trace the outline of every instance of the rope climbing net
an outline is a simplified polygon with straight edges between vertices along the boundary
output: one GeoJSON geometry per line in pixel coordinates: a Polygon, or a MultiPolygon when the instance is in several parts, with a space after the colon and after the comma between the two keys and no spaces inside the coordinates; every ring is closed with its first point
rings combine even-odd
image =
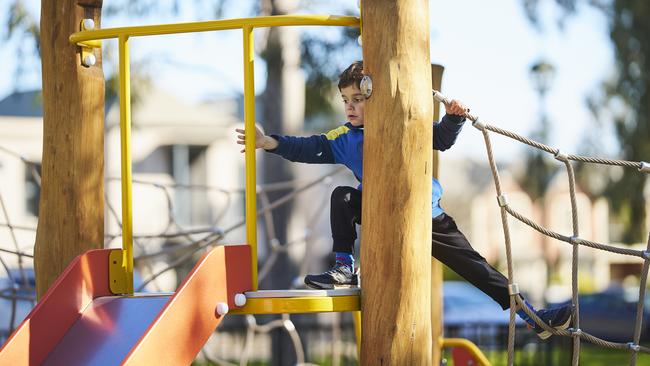
{"type": "MultiPolygon", "coordinates": [[[[650,165],[645,162],[636,162],[566,154],[560,150],[497,127],[481,122],[478,117],[467,113],[466,117],[472,121],[472,125],[483,134],[489,164],[497,193],[497,201],[500,207],[502,227],[504,231],[510,299],[510,315],[508,345],[508,363],[512,366],[514,358],[515,321],[516,309],[521,308],[543,329],[556,335],[572,337],[572,365],[578,365],[580,352],[581,340],[610,349],[629,350],[631,354],[630,364],[635,365],[639,352],[650,353],[650,348],[639,345],[644,309],[644,300],[650,256],[650,234],[645,251],[616,247],[579,238],[579,220],[577,207],[575,174],[572,162],[576,162],[635,168],[642,173],[650,173],[650,165]],[[579,249],[581,245],[614,253],[641,258],[644,261],[640,275],[639,298],[637,305],[633,339],[627,343],[610,342],[592,335],[580,329],[580,308],[578,298],[578,275],[579,249]],[[555,159],[564,164],[568,177],[572,219],[572,234],[568,236],[553,231],[538,224],[516,211],[508,202],[507,195],[503,192],[498,169],[494,157],[490,136],[490,132],[501,135],[552,155],[555,159]],[[572,327],[565,330],[552,329],[524,304],[514,277],[510,231],[508,221],[508,214],[542,234],[572,245],[572,327]]],[[[447,99],[435,90],[433,94],[437,101],[447,103],[447,99]]]]}

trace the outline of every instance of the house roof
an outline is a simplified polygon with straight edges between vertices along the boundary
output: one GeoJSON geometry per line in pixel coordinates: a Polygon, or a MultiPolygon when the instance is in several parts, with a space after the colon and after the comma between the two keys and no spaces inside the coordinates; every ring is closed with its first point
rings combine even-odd
{"type": "MultiPolygon", "coordinates": [[[[187,125],[225,125],[240,122],[243,118],[243,102],[238,98],[217,99],[197,104],[187,103],[166,92],[151,86],[144,86],[141,100],[137,101],[132,108],[132,119],[134,123],[145,125],[176,125],[180,124],[187,125]]],[[[18,92],[9,95],[0,101],[0,117],[43,117],[42,93],[39,89],[34,91],[18,92]]],[[[119,104],[115,97],[107,101],[105,110],[107,122],[111,124],[119,124],[119,104]]]]}
{"type": "Polygon", "coordinates": [[[40,117],[43,116],[42,96],[40,91],[28,91],[26,92],[17,92],[10,95],[0,101],[0,116],[40,117]]]}
{"type": "MultiPolygon", "coordinates": [[[[187,128],[206,126],[227,126],[233,123],[242,123],[241,108],[241,102],[236,98],[217,99],[201,103],[194,103],[185,101],[155,86],[143,83],[138,86],[139,97],[132,103],[131,119],[133,124],[139,128],[148,127],[157,128],[164,127],[187,128]]],[[[117,102],[112,104],[106,104],[106,117],[107,127],[119,125],[120,111],[117,102]]]]}

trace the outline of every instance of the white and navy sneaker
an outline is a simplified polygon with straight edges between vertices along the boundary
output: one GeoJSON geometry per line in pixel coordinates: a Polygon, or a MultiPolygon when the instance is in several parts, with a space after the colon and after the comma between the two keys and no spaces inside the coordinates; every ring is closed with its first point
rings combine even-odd
{"type": "Polygon", "coordinates": [[[358,277],[351,266],[338,262],[337,261],[333,268],[321,274],[307,275],[304,280],[305,284],[311,288],[320,289],[327,289],[342,288],[357,287],[359,282],[358,277]]]}
{"type": "MultiPolygon", "coordinates": [[[[536,311],[537,316],[549,326],[557,330],[563,330],[568,328],[571,322],[572,314],[572,308],[570,305],[567,305],[552,309],[541,309],[536,311]]],[[[527,321],[529,327],[536,332],[539,338],[546,339],[550,337],[552,333],[544,329],[533,321],[532,318],[530,322],[527,321]]]]}

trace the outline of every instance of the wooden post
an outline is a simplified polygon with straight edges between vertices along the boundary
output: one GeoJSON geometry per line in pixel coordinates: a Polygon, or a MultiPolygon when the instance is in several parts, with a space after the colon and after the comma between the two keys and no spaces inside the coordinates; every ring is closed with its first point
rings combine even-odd
{"type": "MultiPolygon", "coordinates": [[[[442,319],[443,311],[443,303],[442,282],[443,276],[441,263],[433,257],[431,259],[431,313],[432,335],[432,365],[440,365],[442,354],[439,340],[443,335],[443,323],[442,319]]],[[[444,70],[444,66],[431,64],[432,80],[432,88],[436,90],[441,91],[442,78],[444,70]]],[[[438,151],[433,150],[433,165],[432,176],[438,178],[439,168],[439,156],[438,151]]],[[[440,121],[440,103],[434,103],[433,116],[434,121],[440,121]]]]}
{"type": "Polygon", "coordinates": [[[376,0],[362,2],[364,71],[373,79],[373,93],[366,103],[365,126],[362,226],[363,236],[361,248],[362,278],[362,340],[361,363],[365,365],[431,365],[432,358],[431,315],[431,232],[432,120],[431,73],[429,61],[429,33],[428,0],[376,0]]]}
{"type": "Polygon", "coordinates": [[[68,36],[80,30],[80,22],[85,18],[93,18],[97,28],[100,23],[102,0],[41,0],[41,45],[43,85],[43,129],[42,185],[34,258],[37,292],[39,299],[73,258],[84,251],[103,247],[103,229],[104,191],[103,179],[104,159],[104,78],[99,50],[94,51],[98,63],[91,67],[82,66],[80,60],[80,48],[69,43],[68,36]]]}

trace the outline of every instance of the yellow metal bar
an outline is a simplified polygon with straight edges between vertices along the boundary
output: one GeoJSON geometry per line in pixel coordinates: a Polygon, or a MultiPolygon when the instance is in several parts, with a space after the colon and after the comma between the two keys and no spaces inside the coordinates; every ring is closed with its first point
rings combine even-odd
{"type": "Polygon", "coordinates": [[[356,342],[357,346],[358,359],[360,362],[361,358],[361,338],[362,334],[361,311],[354,311],[352,313],[354,325],[356,342]]]}
{"type": "Polygon", "coordinates": [[[461,338],[441,338],[441,348],[448,348],[457,347],[462,348],[468,351],[475,359],[480,365],[485,366],[491,366],[491,363],[489,361],[477,346],[469,340],[461,338]]]}
{"type": "Polygon", "coordinates": [[[359,0],[359,23],[360,33],[359,37],[361,37],[362,42],[363,40],[363,14],[362,10],[363,6],[363,0],[359,0]]]}
{"type": "Polygon", "coordinates": [[[360,19],[356,17],[328,15],[281,15],[277,16],[232,19],[198,22],[86,30],[75,33],[70,36],[70,42],[85,48],[101,48],[101,39],[119,38],[120,57],[119,61],[121,150],[123,241],[123,252],[111,255],[109,270],[111,290],[116,293],[133,293],[133,240],[132,217],[132,189],[131,146],[130,78],[128,41],[130,37],[239,29],[243,29],[244,54],[246,153],[246,212],[247,242],[251,246],[252,290],[256,291],[258,287],[256,211],[255,112],[253,29],[263,27],[288,26],[360,26],[360,19]]]}
{"type": "Polygon", "coordinates": [[[256,184],[255,125],[255,100],[254,77],[254,50],[253,27],[243,27],[244,59],[244,111],[245,133],[245,168],[246,172],[245,199],[245,211],[247,244],[251,246],[251,267],[252,291],[257,291],[258,287],[257,246],[256,184]]]}
{"type": "Polygon", "coordinates": [[[352,16],[320,15],[280,15],[274,16],[218,20],[197,22],[85,30],[70,35],[70,42],[84,48],[101,47],[101,39],[119,38],[120,60],[120,107],[122,182],[123,249],[122,258],[112,257],[110,264],[111,288],[116,293],[133,293],[132,203],[130,133],[130,98],[128,41],[130,37],[213,31],[233,29],[242,29],[244,37],[245,124],[246,130],[246,212],[247,242],[251,246],[252,290],[257,290],[258,286],[256,214],[256,199],[255,126],[254,55],[253,32],[254,28],[282,26],[360,26],[360,19],[352,16]]]}
{"type": "Polygon", "coordinates": [[[119,36],[119,73],[120,119],[121,157],[122,219],[122,226],[123,248],[121,266],[125,275],[110,280],[112,286],[119,291],[113,291],[120,293],[133,294],[133,239],[132,216],[132,179],[131,156],[131,111],[130,88],[130,68],[128,36],[119,36]],[[125,282],[120,284],[120,280],[125,282]]]}
{"type": "Polygon", "coordinates": [[[359,26],[359,18],[350,16],[324,15],[279,15],[273,16],[231,19],[169,24],[111,28],[83,31],[75,33],[70,36],[70,42],[74,44],[84,41],[117,38],[123,36],[132,37],[158,35],[200,32],[234,29],[243,29],[244,27],[257,28],[283,26],[359,26]]]}
{"type": "Polygon", "coordinates": [[[352,311],[356,312],[360,310],[360,301],[359,296],[334,296],[330,297],[306,297],[284,298],[250,298],[246,300],[246,305],[240,308],[231,309],[229,314],[271,314],[294,313],[336,312],[343,312],[352,311]]]}
{"type": "Polygon", "coordinates": [[[102,41],[100,40],[89,40],[87,41],[79,42],[76,44],[82,47],[93,48],[101,48],[102,46],[102,41]]]}

